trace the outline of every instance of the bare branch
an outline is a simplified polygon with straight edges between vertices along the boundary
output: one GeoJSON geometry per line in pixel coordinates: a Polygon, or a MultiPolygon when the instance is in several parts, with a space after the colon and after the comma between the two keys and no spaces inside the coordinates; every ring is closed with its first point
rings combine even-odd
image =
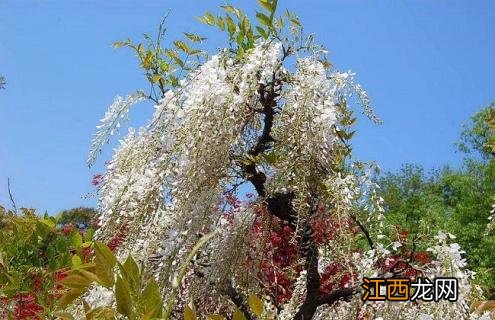
{"type": "Polygon", "coordinates": [[[8,192],[9,194],[10,200],[12,204],[14,211],[17,215],[18,212],[17,207],[12,194],[11,189],[10,182],[10,178],[8,178],[7,181],[8,192]]]}
{"type": "Polygon", "coordinates": [[[360,229],[365,236],[370,247],[372,249],[374,248],[374,244],[369,232],[366,228],[358,219],[356,215],[352,214],[351,213],[351,218],[353,219],[360,229]]]}

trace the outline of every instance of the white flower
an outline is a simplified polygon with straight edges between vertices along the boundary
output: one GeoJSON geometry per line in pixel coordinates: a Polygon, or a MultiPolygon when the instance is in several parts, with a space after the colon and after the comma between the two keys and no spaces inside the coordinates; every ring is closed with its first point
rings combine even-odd
{"type": "Polygon", "coordinates": [[[97,126],[97,131],[94,135],[91,145],[89,156],[87,162],[89,166],[94,162],[103,145],[108,142],[109,139],[121,125],[121,121],[127,120],[128,111],[131,106],[145,99],[145,95],[141,90],[124,98],[117,96],[111,106],[109,107],[104,116],[100,121],[100,125],[97,126]]]}
{"type": "Polygon", "coordinates": [[[395,252],[400,246],[401,248],[402,244],[402,243],[397,241],[396,241],[392,243],[392,247],[395,252]]]}

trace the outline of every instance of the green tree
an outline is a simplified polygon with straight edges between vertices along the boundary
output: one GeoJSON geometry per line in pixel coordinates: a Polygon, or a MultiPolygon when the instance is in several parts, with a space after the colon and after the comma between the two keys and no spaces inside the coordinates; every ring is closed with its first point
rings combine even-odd
{"type": "Polygon", "coordinates": [[[77,207],[60,212],[58,222],[61,225],[66,225],[71,224],[81,229],[85,229],[91,226],[93,222],[97,215],[97,211],[93,208],[81,207],[77,207]]]}
{"type": "Polygon", "coordinates": [[[494,133],[489,120],[494,111],[494,103],[474,115],[462,131],[459,147],[466,155],[463,165],[459,168],[446,167],[426,173],[422,167],[413,165],[406,165],[398,173],[388,173],[378,179],[384,200],[387,220],[393,225],[398,226],[411,232],[411,238],[418,233],[435,233],[439,230],[447,231],[457,236],[456,240],[466,252],[466,257],[471,269],[477,272],[477,281],[493,298],[495,291],[495,234],[485,234],[495,194],[495,160],[489,145],[494,133]]]}
{"type": "Polygon", "coordinates": [[[471,153],[476,153],[485,159],[489,159],[495,155],[495,151],[493,148],[495,140],[495,102],[492,102],[490,105],[475,114],[471,117],[471,121],[464,126],[464,129],[461,135],[460,143],[458,145],[460,150],[468,154],[471,153]]]}
{"type": "Polygon", "coordinates": [[[439,213],[443,207],[443,200],[438,190],[438,182],[439,172],[426,173],[423,167],[417,165],[407,164],[397,173],[386,172],[378,181],[381,189],[384,200],[384,208],[387,213],[387,218],[391,225],[408,231],[414,234],[418,233],[424,229],[428,229],[432,225],[439,225],[443,217],[439,213]]]}

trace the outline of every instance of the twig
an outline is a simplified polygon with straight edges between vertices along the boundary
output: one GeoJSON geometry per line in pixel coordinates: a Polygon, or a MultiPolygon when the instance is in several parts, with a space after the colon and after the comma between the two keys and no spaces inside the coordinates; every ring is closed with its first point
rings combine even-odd
{"type": "Polygon", "coordinates": [[[15,213],[17,214],[18,212],[17,207],[12,194],[10,184],[10,178],[7,178],[7,183],[8,191],[10,199],[11,202],[15,213]]]}
{"type": "Polygon", "coordinates": [[[365,236],[370,247],[372,249],[374,248],[374,244],[369,232],[363,224],[357,219],[356,215],[352,214],[351,213],[351,218],[354,220],[365,236]]]}

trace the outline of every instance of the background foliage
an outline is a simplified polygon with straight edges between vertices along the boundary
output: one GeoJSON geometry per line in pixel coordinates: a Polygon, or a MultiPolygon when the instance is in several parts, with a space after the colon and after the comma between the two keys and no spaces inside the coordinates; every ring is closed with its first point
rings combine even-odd
{"type": "Polygon", "coordinates": [[[407,230],[411,233],[410,240],[418,233],[432,234],[440,230],[448,231],[456,236],[456,240],[466,252],[466,258],[471,269],[477,272],[477,282],[485,289],[489,296],[495,298],[495,234],[492,232],[485,234],[492,206],[495,202],[495,159],[490,144],[493,140],[494,130],[489,126],[490,116],[495,111],[493,103],[474,115],[466,125],[461,135],[459,146],[460,151],[464,153],[466,157],[460,168],[445,167],[428,172],[422,167],[415,165],[406,165],[398,172],[388,172],[377,179],[385,205],[386,217],[390,224],[407,230]]]}

